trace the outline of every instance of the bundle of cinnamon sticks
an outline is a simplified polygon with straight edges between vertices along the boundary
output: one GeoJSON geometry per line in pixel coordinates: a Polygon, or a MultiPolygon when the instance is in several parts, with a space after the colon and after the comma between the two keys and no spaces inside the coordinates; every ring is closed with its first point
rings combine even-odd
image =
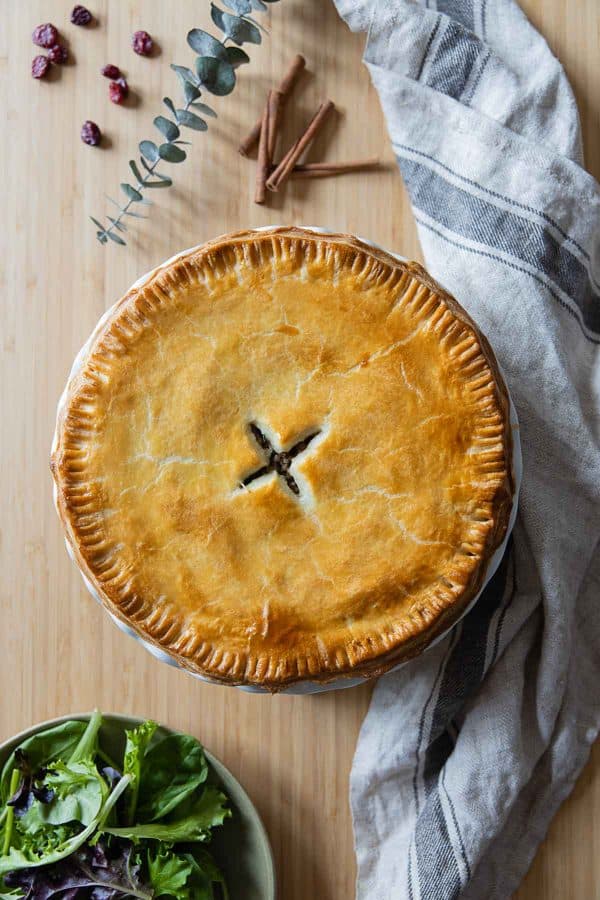
{"type": "Polygon", "coordinates": [[[274,162],[275,153],[285,104],[306,64],[303,56],[298,54],[294,58],[278,87],[269,91],[263,113],[239,147],[240,155],[249,156],[254,147],[258,145],[257,169],[254,201],[259,204],[265,203],[267,189],[276,192],[291,178],[319,178],[376,168],[381,164],[377,158],[336,162],[299,163],[300,159],[310,146],[329,116],[335,108],[334,103],[330,100],[323,102],[309,122],[278,163],[274,162]]]}

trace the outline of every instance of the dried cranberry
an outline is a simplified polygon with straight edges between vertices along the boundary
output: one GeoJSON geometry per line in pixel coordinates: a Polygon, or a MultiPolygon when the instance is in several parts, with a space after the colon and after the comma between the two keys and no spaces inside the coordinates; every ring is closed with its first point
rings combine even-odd
{"type": "Polygon", "coordinates": [[[121,104],[127,95],[128,91],[128,85],[124,78],[120,78],[120,79],[113,81],[109,84],[109,96],[111,101],[116,104],[121,104]]]}
{"type": "Polygon", "coordinates": [[[38,55],[33,59],[31,67],[31,73],[34,79],[43,79],[47,74],[50,67],[50,61],[46,56],[38,55]]]}
{"type": "Polygon", "coordinates": [[[106,64],[101,70],[101,74],[106,77],[112,80],[115,80],[121,77],[120,69],[116,66],[111,64],[106,64]]]}
{"type": "Polygon", "coordinates": [[[101,137],[101,132],[98,126],[94,122],[87,120],[83,125],[81,131],[81,138],[83,142],[91,146],[96,146],[100,143],[101,137]]]}
{"type": "Polygon", "coordinates": [[[47,49],[57,44],[59,35],[55,26],[50,23],[46,23],[36,27],[32,34],[32,39],[34,44],[47,49]]]}
{"type": "Polygon", "coordinates": [[[152,53],[153,47],[153,41],[150,35],[145,30],[139,30],[134,33],[132,37],[132,46],[135,53],[142,56],[148,56],[152,53]]]}
{"type": "Polygon", "coordinates": [[[50,48],[48,52],[48,58],[52,63],[59,64],[65,64],[68,59],[68,53],[67,48],[60,44],[56,44],[56,45],[50,48]]]}
{"type": "Polygon", "coordinates": [[[87,8],[81,5],[76,5],[71,12],[70,21],[74,24],[80,26],[88,25],[92,20],[92,15],[87,8]]]}

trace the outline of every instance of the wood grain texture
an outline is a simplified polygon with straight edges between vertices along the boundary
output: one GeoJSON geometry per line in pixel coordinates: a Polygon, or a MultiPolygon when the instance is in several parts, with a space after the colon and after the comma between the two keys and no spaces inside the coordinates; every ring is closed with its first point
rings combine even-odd
{"type": "MultiPolygon", "coordinates": [[[[139,140],[150,136],[163,94],[178,95],[169,62],[189,63],[191,55],[184,38],[189,27],[208,25],[207,4],[196,0],[93,0],[99,26],[83,30],[67,24],[71,4],[58,0],[0,1],[0,106],[4,114],[0,161],[3,213],[1,275],[0,450],[0,601],[4,627],[0,661],[0,738],[51,715],[94,708],[150,716],[198,735],[244,783],[265,818],[276,856],[283,900],[351,900],[355,871],[347,793],[348,775],[358,731],[368,705],[369,687],[307,698],[253,696],[233,689],[205,686],[158,663],[112,625],[88,597],[66,553],[52,501],[48,461],[56,404],[73,358],[99,317],[140,274],[179,250],[235,228],[281,222],[324,225],[361,234],[410,257],[420,258],[416,234],[405,192],[394,165],[376,95],[360,62],[363,39],[348,32],[329,3],[318,0],[285,0],[272,9],[272,36],[259,48],[251,48],[252,64],[241,71],[236,94],[214,102],[220,116],[207,135],[194,135],[189,161],[175,169],[176,188],[160,192],[146,222],[133,224],[127,249],[99,246],[87,217],[108,211],[103,191],[115,192],[128,175],[127,162],[139,140]],[[389,164],[387,170],[316,182],[292,181],[261,208],[252,203],[254,164],[238,156],[237,145],[259,114],[267,88],[278,82],[294,52],[304,53],[309,66],[296,91],[295,114],[285,116],[284,146],[327,95],[339,109],[315,144],[309,159],[345,159],[381,155],[389,164]],[[69,41],[73,61],[45,83],[33,82],[28,71],[35,50],[28,37],[36,23],[53,20],[69,41]],[[110,104],[99,68],[108,61],[123,67],[133,94],[126,108],[110,104]],[[128,41],[135,28],[147,28],[162,50],[154,60],[134,56],[128,41]],[[110,146],[94,150],[79,142],[80,125],[87,117],[99,122],[110,146]]],[[[596,746],[591,763],[556,820],[518,896],[519,900],[591,900],[600,882],[600,751],[596,746]]],[[[600,175],[598,75],[598,0],[526,0],[525,9],[564,62],[576,90],[582,114],[588,168],[600,175]]]]}

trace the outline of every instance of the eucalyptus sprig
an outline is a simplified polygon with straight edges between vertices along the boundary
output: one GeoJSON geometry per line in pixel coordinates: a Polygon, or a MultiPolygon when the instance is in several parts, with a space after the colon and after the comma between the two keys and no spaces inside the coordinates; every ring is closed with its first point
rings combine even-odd
{"type": "Polygon", "coordinates": [[[224,11],[211,2],[211,19],[224,36],[222,41],[202,29],[194,28],[187,35],[188,46],[197,54],[193,68],[171,64],[181,83],[184,102],[178,107],[169,96],[162,99],[172,118],[161,115],[155,116],[154,123],[161,136],[161,143],[145,139],[139,143],[139,163],[132,159],[128,162],[136,184],[124,182],[120,186],[127,200],[124,204],[108,198],[119,209],[116,217],[107,216],[108,225],[93,217],[89,217],[97,228],[96,238],[104,245],[110,240],[121,245],[127,245],[121,234],[127,232],[124,217],[145,218],[131,208],[136,204],[147,204],[151,202],[144,195],[145,189],[166,188],[172,185],[172,178],[158,170],[159,163],[180,164],[186,159],[188,153],[182,148],[190,143],[181,139],[181,129],[185,128],[195,131],[207,131],[208,127],[205,117],[216,117],[214,110],[201,99],[203,90],[217,96],[225,96],[233,91],[236,81],[236,69],[251,60],[241,46],[246,43],[261,44],[261,26],[249,15],[252,11],[265,12],[268,4],[279,0],[221,0],[231,12],[224,11]]]}

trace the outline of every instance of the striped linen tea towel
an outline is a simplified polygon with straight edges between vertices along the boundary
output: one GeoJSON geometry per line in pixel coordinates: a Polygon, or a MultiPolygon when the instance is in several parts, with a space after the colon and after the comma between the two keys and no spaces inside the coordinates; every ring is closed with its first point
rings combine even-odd
{"type": "Polygon", "coordinates": [[[577,108],[563,69],[513,0],[335,0],[339,13],[353,30],[368,32],[365,60],[382,104],[395,153],[411,201],[428,270],[458,298],[492,341],[519,414],[524,467],[519,517],[505,559],[472,612],[443,642],[403,669],[380,679],[359,737],[350,784],[358,867],[357,900],[498,900],[509,897],[521,881],[552,818],[583,767],[600,726],[600,356],[600,190],[594,179],[584,170],[577,108]]]}

